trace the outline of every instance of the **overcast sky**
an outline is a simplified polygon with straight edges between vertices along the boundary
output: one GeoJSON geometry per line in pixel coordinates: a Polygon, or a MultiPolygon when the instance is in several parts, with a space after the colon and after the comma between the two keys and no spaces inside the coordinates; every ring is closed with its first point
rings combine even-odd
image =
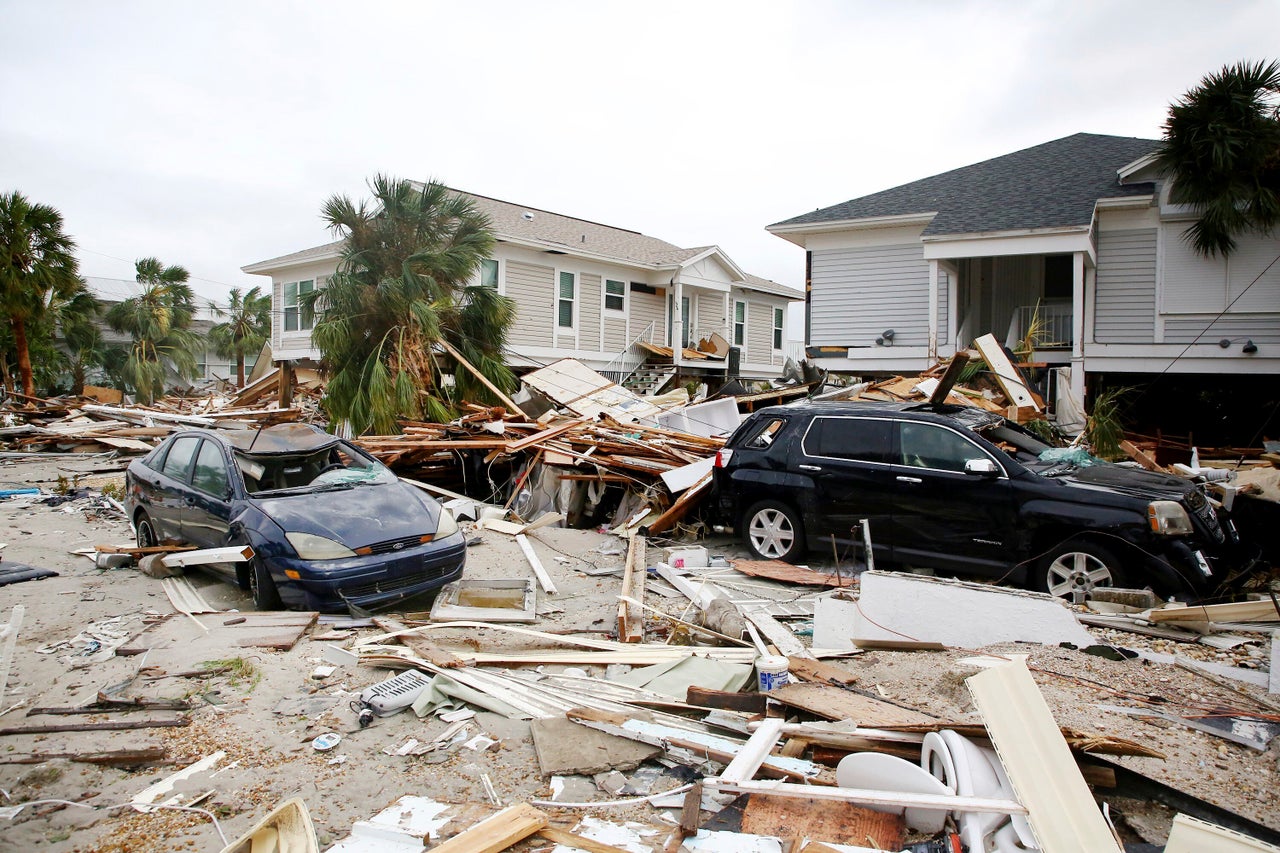
{"type": "Polygon", "coordinates": [[[379,171],[406,178],[435,178],[460,189],[638,231],[684,246],[717,244],[749,272],[800,287],[804,253],[762,229],[771,222],[1080,131],[1157,138],[1169,103],[1225,63],[1280,55],[1280,0],[997,2],[467,2],[82,2],[0,0],[0,188],[59,208],[79,247],[83,275],[133,278],[133,260],[149,255],[186,266],[205,296],[266,282],[239,267],[332,240],[319,219],[320,204],[333,193],[364,197],[367,177],[379,171]]]}

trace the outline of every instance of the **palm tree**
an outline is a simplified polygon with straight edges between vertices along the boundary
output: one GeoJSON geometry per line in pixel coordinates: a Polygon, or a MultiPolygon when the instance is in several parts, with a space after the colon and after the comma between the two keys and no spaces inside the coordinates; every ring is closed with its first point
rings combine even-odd
{"type": "Polygon", "coordinates": [[[1204,256],[1228,255],[1237,247],[1233,236],[1248,232],[1268,234],[1280,223],[1280,62],[1240,62],[1205,77],[1200,84],[1171,106],[1156,161],[1172,178],[1171,201],[1196,206],[1200,218],[1184,233],[1189,242],[1204,256]]]}
{"type": "Polygon", "coordinates": [[[334,231],[346,238],[340,265],[324,289],[306,295],[302,308],[320,317],[311,334],[329,374],[325,404],[332,418],[348,422],[356,432],[394,432],[396,417],[449,420],[455,405],[439,382],[442,374],[454,372],[457,391],[473,399],[491,399],[491,394],[436,346],[441,340],[450,344],[500,389],[513,389],[516,379],[500,358],[506,335],[515,314],[514,302],[483,288],[468,289],[467,284],[495,244],[488,220],[468,199],[433,181],[421,186],[379,174],[370,181],[374,204],[335,195],[324,204],[322,216],[334,231]]]}
{"type": "Polygon", "coordinates": [[[215,307],[215,313],[220,316],[228,316],[229,320],[210,328],[209,339],[218,355],[230,358],[234,356],[237,370],[237,387],[243,388],[245,383],[245,357],[247,353],[260,351],[269,336],[271,321],[271,296],[261,293],[260,287],[256,286],[242,295],[239,288],[231,288],[229,296],[229,308],[225,311],[215,307]]]}
{"type": "Polygon", "coordinates": [[[166,373],[170,368],[182,378],[193,379],[197,374],[198,354],[203,348],[203,337],[190,329],[196,308],[187,270],[177,265],[165,266],[157,258],[144,258],[136,262],[136,280],[142,287],[142,292],[111,307],[107,313],[107,322],[116,331],[130,334],[133,340],[125,367],[126,382],[142,400],[149,402],[164,391],[166,373]]]}
{"type": "Polygon", "coordinates": [[[86,287],[79,276],[74,241],[63,232],[62,215],[51,206],[31,203],[21,194],[16,191],[0,196],[0,311],[7,320],[12,335],[22,392],[30,397],[36,393],[30,353],[29,326],[43,318],[52,299],[67,300],[86,287]]]}

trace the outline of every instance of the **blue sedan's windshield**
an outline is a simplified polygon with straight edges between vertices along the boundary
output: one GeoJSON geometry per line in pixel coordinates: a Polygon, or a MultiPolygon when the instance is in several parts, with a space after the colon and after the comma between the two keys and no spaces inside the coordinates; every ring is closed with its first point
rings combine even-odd
{"type": "Polygon", "coordinates": [[[339,444],[314,453],[294,456],[281,454],[265,455],[250,455],[236,452],[236,460],[249,494],[259,494],[267,492],[325,490],[395,482],[397,477],[392,472],[374,459],[365,456],[346,444],[339,444]]]}

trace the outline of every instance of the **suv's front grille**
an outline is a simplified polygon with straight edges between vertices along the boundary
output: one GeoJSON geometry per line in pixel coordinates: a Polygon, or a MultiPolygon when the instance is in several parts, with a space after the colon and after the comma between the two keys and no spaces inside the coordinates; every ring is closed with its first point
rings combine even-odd
{"type": "Polygon", "coordinates": [[[1222,543],[1225,539],[1225,534],[1222,528],[1213,505],[1198,488],[1193,488],[1186,494],[1186,503],[1191,512],[1199,519],[1215,542],[1222,543]]]}

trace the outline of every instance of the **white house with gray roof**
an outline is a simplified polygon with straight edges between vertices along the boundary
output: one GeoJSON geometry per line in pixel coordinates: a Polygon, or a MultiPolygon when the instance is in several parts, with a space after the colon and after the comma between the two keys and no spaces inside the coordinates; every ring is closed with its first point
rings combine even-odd
{"type": "Polygon", "coordinates": [[[1071,387],[1082,400],[1086,373],[1155,374],[1166,372],[1197,374],[1280,373],[1280,234],[1240,236],[1238,250],[1227,259],[1199,257],[1182,237],[1195,211],[1169,202],[1169,182],[1151,166],[1157,140],[1078,134],[774,223],[766,230],[806,249],[806,343],[825,368],[856,373],[917,372],[989,332],[1007,345],[1022,339],[1036,316],[1045,328],[1032,360],[1071,367],[1071,387]]]}
{"type": "MultiPolygon", "coordinates": [[[[708,357],[695,348],[714,334],[741,350],[741,376],[767,378],[779,376],[789,353],[784,324],[787,305],[803,299],[799,290],[747,274],[718,246],[684,248],[632,231],[456,190],[489,217],[497,241],[493,257],[485,261],[473,285],[491,287],[516,301],[517,314],[507,342],[510,365],[516,369],[538,367],[567,356],[623,378],[644,358],[687,372],[724,376],[728,359],[708,357]]],[[[337,269],[342,240],[242,267],[244,272],[271,276],[273,299],[272,351],[276,360],[320,359],[309,333],[315,322],[299,308],[299,295],[323,285],[337,269]]]]}

